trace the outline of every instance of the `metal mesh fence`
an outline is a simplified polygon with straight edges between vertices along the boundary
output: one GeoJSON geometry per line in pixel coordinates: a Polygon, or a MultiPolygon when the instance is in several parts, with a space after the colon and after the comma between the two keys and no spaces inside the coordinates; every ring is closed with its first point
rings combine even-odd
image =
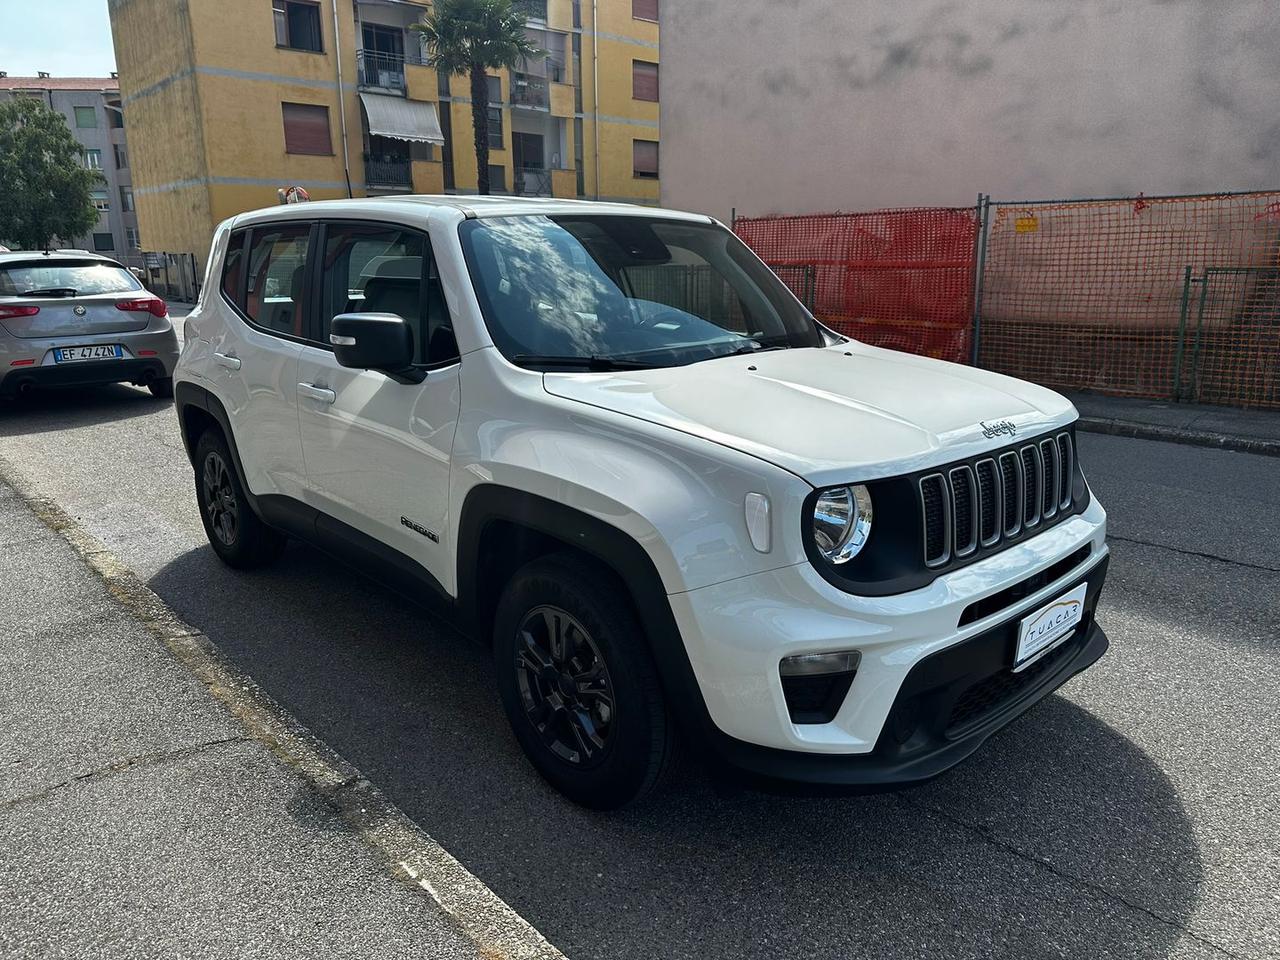
{"type": "Polygon", "coordinates": [[[736,220],[735,230],[826,324],[863,341],[955,361],[968,362],[1061,389],[1085,389],[1120,395],[1280,408],[1280,190],[1247,193],[1061,201],[980,202],[976,209],[926,208],[736,220]]]}
{"type": "Polygon", "coordinates": [[[913,208],[862,213],[735,219],[735,232],[781,277],[820,320],[840,332],[869,343],[960,362],[970,358],[975,244],[977,236],[976,208],[913,208]]]}
{"type": "Polygon", "coordinates": [[[1206,306],[1200,343],[1207,365],[1194,381],[1221,402],[1262,403],[1264,393],[1227,370],[1251,364],[1251,351],[1264,346],[1268,291],[1274,303],[1274,286],[1258,286],[1261,269],[1275,267],[1280,226],[1280,192],[1228,195],[992,204],[988,213],[985,260],[980,289],[980,365],[1059,388],[1097,390],[1119,395],[1172,398],[1178,393],[1179,361],[1187,357],[1187,311],[1194,296],[1187,276],[1200,277],[1206,268],[1244,267],[1248,270],[1215,280],[1219,291],[1206,306]],[[1219,377],[1233,378],[1239,390],[1212,385],[1219,377]]]}

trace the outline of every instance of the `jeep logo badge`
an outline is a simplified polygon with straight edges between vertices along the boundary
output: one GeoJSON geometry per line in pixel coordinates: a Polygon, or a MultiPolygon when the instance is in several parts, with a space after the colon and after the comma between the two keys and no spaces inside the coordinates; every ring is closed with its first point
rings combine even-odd
{"type": "Polygon", "coordinates": [[[981,427],[984,437],[990,439],[1005,434],[1012,438],[1016,435],[1016,426],[1010,421],[1006,420],[1003,420],[992,423],[980,422],[979,426],[981,427]]]}

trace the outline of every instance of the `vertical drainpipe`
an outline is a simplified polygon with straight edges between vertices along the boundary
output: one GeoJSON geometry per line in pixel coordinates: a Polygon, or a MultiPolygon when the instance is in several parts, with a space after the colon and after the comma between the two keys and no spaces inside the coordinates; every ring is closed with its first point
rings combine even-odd
{"type": "Polygon", "coordinates": [[[592,53],[593,75],[593,115],[595,199],[600,200],[600,163],[599,96],[598,49],[598,0],[592,0],[592,53]]]}
{"type": "Polygon", "coordinates": [[[334,49],[335,53],[337,86],[344,171],[344,178],[346,186],[346,194],[349,199],[353,196],[350,177],[349,165],[348,137],[345,110],[345,94],[342,69],[342,58],[338,9],[339,0],[333,0],[334,49]]]}

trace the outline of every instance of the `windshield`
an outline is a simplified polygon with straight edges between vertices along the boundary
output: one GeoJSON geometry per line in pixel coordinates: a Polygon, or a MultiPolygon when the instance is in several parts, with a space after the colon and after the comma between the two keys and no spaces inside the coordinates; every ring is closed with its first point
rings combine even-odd
{"type": "Polygon", "coordinates": [[[534,367],[672,366],[757,349],[820,346],[824,341],[816,323],[770,270],[757,260],[732,233],[716,225],[646,217],[607,215],[521,216],[468,220],[460,226],[462,246],[488,329],[496,345],[510,360],[534,367]]]}
{"type": "Polygon", "coordinates": [[[97,261],[53,260],[37,260],[0,265],[0,297],[68,296],[121,293],[141,290],[142,286],[130,272],[119,265],[97,261]]]}

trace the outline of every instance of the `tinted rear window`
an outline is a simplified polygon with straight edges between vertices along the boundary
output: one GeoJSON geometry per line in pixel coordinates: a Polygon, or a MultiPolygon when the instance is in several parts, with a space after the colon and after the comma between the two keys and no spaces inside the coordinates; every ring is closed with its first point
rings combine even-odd
{"type": "Polygon", "coordinates": [[[129,271],[117,265],[93,261],[58,260],[54,261],[34,261],[10,263],[0,266],[0,296],[17,297],[62,296],[76,296],[130,292],[141,290],[142,286],[129,271]]]}

